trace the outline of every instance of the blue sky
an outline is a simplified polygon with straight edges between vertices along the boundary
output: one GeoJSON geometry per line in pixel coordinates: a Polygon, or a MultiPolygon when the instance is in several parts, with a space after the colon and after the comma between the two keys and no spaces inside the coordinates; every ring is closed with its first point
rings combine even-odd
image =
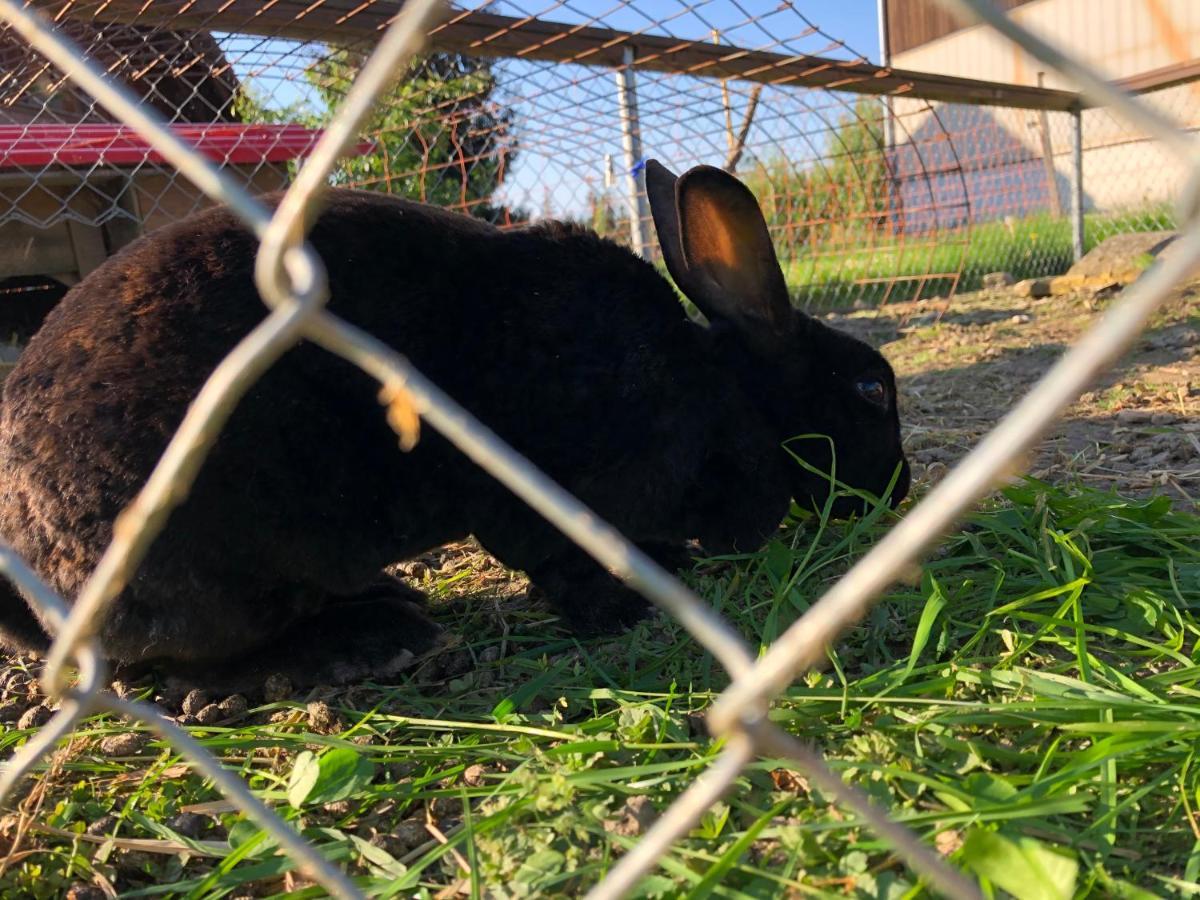
{"type": "MultiPolygon", "coordinates": [[[[681,39],[709,41],[714,27],[721,35],[721,43],[788,54],[810,54],[878,61],[877,0],[539,0],[494,0],[491,11],[520,17],[548,9],[546,18],[572,24],[601,22],[610,29],[667,34],[681,39]]],[[[615,87],[608,72],[575,66],[557,67],[507,60],[496,68],[502,86],[507,83],[517,98],[521,152],[505,186],[506,200],[537,213],[578,215],[586,209],[588,193],[603,185],[607,157],[613,157],[618,178],[623,170],[615,87]]],[[[687,79],[665,82],[650,73],[638,79],[646,153],[685,166],[699,162],[722,163],[725,136],[718,83],[687,79]]],[[[765,96],[749,144],[768,154],[785,154],[797,165],[821,150],[825,133],[845,109],[827,94],[789,90],[765,96]]],[[[224,35],[221,39],[239,75],[279,106],[315,97],[299,73],[304,61],[322,48],[224,35]]],[[[750,86],[731,82],[738,118],[750,86]]]]}

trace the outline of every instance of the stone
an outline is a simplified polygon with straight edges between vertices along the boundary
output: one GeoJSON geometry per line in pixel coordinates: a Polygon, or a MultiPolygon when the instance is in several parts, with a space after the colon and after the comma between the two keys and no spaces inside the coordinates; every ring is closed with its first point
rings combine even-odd
{"type": "Polygon", "coordinates": [[[1136,280],[1154,259],[1167,252],[1180,235],[1175,231],[1155,231],[1118,234],[1103,240],[1068,270],[1067,275],[1080,280],[1087,286],[1103,282],[1124,285],[1136,280]]]}
{"type": "Polygon", "coordinates": [[[23,699],[14,697],[0,703],[0,723],[11,723],[18,722],[27,708],[27,704],[23,699]]]}
{"type": "Polygon", "coordinates": [[[184,698],[181,705],[181,712],[186,715],[196,716],[204,708],[210,704],[209,695],[204,690],[196,689],[189,692],[184,698]]]}
{"type": "Polygon", "coordinates": [[[202,725],[212,725],[223,720],[225,715],[217,704],[210,703],[199,710],[194,714],[198,723],[202,725]]]}
{"type": "Polygon", "coordinates": [[[1051,296],[1051,280],[1047,278],[1036,278],[1034,279],[1026,279],[1017,283],[1013,288],[1013,292],[1019,297],[1030,298],[1039,298],[1051,296]]]}
{"type": "Polygon", "coordinates": [[[469,786],[474,787],[481,787],[485,782],[486,769],[481,764],[473,764],[465,769],[462,777],[464,782],[469,786]]]}
{"type": "Polygon", "coordinates": [[[107,736],[101,740],[99,746],[100,750],[105,756],[114,757],[136,756],[145,746],[148,740],[147,735],[136,732],[125,733],[107,736]]]}
{"type": "Polygon", "coordinates": [[[181,812],[166,821],[166,826],[178,834],[191,839],[196,839],[200,838],[209,820],[204,816],[190,812],[181,812]]]}
{"type": "Polygon", "coordinates": [[[52,718],[53,714],[52,710],[45,706],[41,705],[37,705],[30,708],[23,713],[18,720],[17,727],[24,730],[38,728],[45,724],[52,718]]]}
{"type": "Polygon", "coordinates": [[[645,832],[654,822],[658,817],[658,813],[649,797],[644,795],[638,795],[629,798],[615,817],[604,821],[603,826],[606,831],[625,837],[636,837],[645,832]]]}
{"type": "Polygon", "coordinates": [[[1153,414],[1151,410],[1130,408],[1119,410],[1115,417],[1117,422],[1121,424],[1146,424],[1152,421],[1153,414]]]}
{"type": "Polygon", "coordinates": [[[294,689],[290,680],[285,674],[275,673],[266,679],[263,690],[264,700],[269,703],[277,702],[288,699],[292,694],[294,689]]]}
{"type": "Polygon", "coordinates": [[[217,706],[225,719],[235,719],[245,715],[248,709],[248,703],[245,697],[240,694],[233,694],[221,701],[217,706]]]}
{"type": "Polygon", "coordinates": [[[990,290],[997,290],[1012,286],[1015,282],[1014,277],[1009,273],[1005,271],[998,271],[985,274],[982,279],[983,288],[990,290]]]}
{"type": "Polygon", "coordinates": [[[93,836],[106,836],[112,833],[118,822],[117,816],[110,814],[105,814],[88,825],[86,829],[86,833],[93,836]]]}
{"type": "Polygon", "coordinates": [[[308,725],[311,730],[318,733],[331,733],[338,730],[338,717],[329,704],[322,700],[315,700],[307,704],[307,713],[308,725]]]}

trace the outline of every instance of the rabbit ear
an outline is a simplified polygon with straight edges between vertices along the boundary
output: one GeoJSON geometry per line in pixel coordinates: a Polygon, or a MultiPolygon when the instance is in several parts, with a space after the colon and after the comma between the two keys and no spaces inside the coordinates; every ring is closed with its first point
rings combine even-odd
{"type": "Polygon", "coordinates": [[[795,322],[786,283],[775,254],[765,220],[753,193],[735,177],[717,168],[702,166],[691,169],[675,185],[682,260],[686,273],[680,286],[708,318],[720,317],[743,327],[766,325],[774,334],[787,334],[795,322]]]}
{"type": "Polygon", "coordinates": [[[680,238],[679,217],[676,202],[677,177],[656,160],[652,159],[646,161],[645,172],[647,194],[665,264],[673,280],[690,296],[690,292],[686,286],[687,270],[680,238]]]}

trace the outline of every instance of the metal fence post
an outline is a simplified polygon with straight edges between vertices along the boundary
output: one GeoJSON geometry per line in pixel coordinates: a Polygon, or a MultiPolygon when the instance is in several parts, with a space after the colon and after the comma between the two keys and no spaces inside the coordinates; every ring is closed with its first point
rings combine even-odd
{"type": "Polygon", "coordinates": [[[1078,262],[1084,254],[1084,216],[1082,140],[1082,106],[1077,104],[1071,111],[1071,164],[1070,187],[1070,208],[1073,254],[1073,259],[1078,262]]]}
{"type": "Polygon", "coordinates": [[[634,59],[634,47],[626,46],[623,50],[623,64],[616,72],[627,192],[630,220],[630,237],[632,249],[645,258],[648,247],[645,230],[649,215],[647,200],[642,184],[643,175],[636,170],[643,155],[634,71],[632,67],[634,59]]]}

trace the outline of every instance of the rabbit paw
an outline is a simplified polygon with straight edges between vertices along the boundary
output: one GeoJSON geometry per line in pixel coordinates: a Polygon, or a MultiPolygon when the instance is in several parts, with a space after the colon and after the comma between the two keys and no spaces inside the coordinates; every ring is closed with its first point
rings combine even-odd
{"type": "Polygon", "coordinates": [[[205,666],[202,671],[172,673],[185,683],[242,690],[260,688],[268,676],[278,673],[284,675],[297,687],[321,684],[334,685],[366,680],[392,680],[412,667],[418,657],[436,647],[442,630],[423,614],[424,596],[395,579],[386,578],[353,597],[333,599],[312,615],[290,622],[265,643],[217,666],[205,666]]]}

